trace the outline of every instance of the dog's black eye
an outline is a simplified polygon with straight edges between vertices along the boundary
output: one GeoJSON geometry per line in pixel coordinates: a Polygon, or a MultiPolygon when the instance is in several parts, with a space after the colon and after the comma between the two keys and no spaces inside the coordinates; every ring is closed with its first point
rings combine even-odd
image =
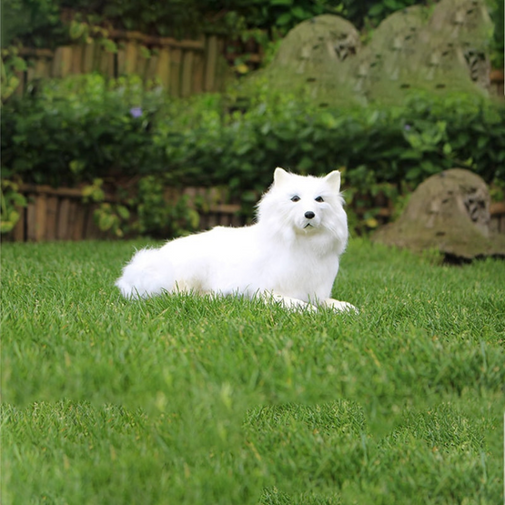
{"type": "Polygon", "coordinates": [[[297,195],[293,196],[291,199],[291,201],[296,202],[298,202],[300,199],[301,198],[297,195]]]}
{"type": "Polygon", "coordinates": [[[315,201],[320,203],[325,201],[324,200],[321,196],[319,196],[315,198],[315,201]]]}

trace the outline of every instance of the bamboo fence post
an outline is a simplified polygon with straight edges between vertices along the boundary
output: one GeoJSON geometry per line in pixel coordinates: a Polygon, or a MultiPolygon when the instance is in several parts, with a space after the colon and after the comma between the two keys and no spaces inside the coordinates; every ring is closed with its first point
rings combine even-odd
{"type": "MultiPolygon", "coordinates": [[[[204,51],[199,51],[194,54],[193,70],[192,81],[192,93],[197,94],[202,93],[204,88],[204,67],[205,63],[204,58],[204,51]]],[[[205,36],[201,35],[198,40],[202,45],[203,49],[205,49],[205,36]]]]}
{"type": "Polygon", "coordinates": [[[96,43],[93,41],[86,43],[83,50],[82,63],[82,67],[83,73],[91,73],[95,68],[95,55],[96,43]]]}
{"type": "Polygon", "coordinates": [[[102,46],[98,48],[97,62],[98,60],[97,68],[100,73],[106,77],[113,78],[115,73],[114,67],[115,53],[107,51],[105,47],[102,46]]]}
{"type": "Polygon", "coordinates": [[[208,214],[207,225],[209,229],[214,227],[218,225],[219,224],[219,220],[217,215],[215,214],[217,213],[210,213],[208,214]]]}
{"type": "Polygon", "coordinates": [[[26,79],[27,81],[26,72],[24,71],[17,71],[15,72],[14,72],[19,81],[14,93],[15,93],[16,96],[22,96],[24,92],[25,84],[26,79]]]}
{"type": "Polygon", "coordinates": [[[26,213],[26,209],[23,207],[15,207],[19,214],[19,218],[13,230],[13,240],[19,242],[25,242],[25,233],[26,213]]]}
{"type": "Polygon", "coordinates": [[[57,240],[64,240],[67,238],[68,232],[69,216],[70,202],[69,198],[63,198],[60,203],[58,219],[56,236],[57,240]]]}
{"type": "Polygon", "coordinates": [[[84,237],[89,240],[90,239],[94,239],[99,238],[99,233],[98,228],[95,222],[94,213],[98,206],[97,204],[93,204],[89,206],[85,226],[84,233],[84,237]]]}
{"type": "Polygon", "coordinates": [[[35,221],[35,238],[36,242],[40,242],[45,239],[46,229],[47,207],[47,195],[43,193],[37,196],[35,203],[35,214],[36,212],[35,221]]]}
{"type": "Polygon", "coordinates": [[[150,48],[151,54],[146,66],[145,79],[147,81],[151,81],[155,79],[157,74],[158,62],[160,51],[159,47],[150,48]]]}
{"type": "Polygon", "coordinates": [[[207,37],[206,44],[205,57],[206,61],[205,70],[205,79],[204,90],[208,92],[215,90],[215,79],[217,56],[218,49],[217,40],[217,36],[213,35],[207,37]]]}
{"type": "Polygon", "coordinates": [[[225,41],[221,38],[217,40],[217,52],[216,59],[215,72],[214,91],[220,91],[224,89],[228,73],[231,70],[225,59],[221,56],[224,52],[224,47],[225,41]]]}
{"type": "Polygon", "coordinates": [[[56,49],[54,59],[53,58],[52,75],[54,77],[65,77],[70,74],[72,65],[72,46],[61,46],[56,49]]]}
{"type": "Polygon", "coordinates": [[[117,56],[116,54],[117,62],[117,77],[122,76],[126,74],[126,40],[122,38],[116,41],[117,47],[117,56]]]}
{"type": "Polygon", "coordinates": [[[34,74],[35,78],[48,78],[50,75],[50,70],[51,64],[50,59],[53,55],[41,54],[35,61],[35,65],[34,74]]]}
{"type": "Polygon", "coordinates": [[[27,83],[28,83],[32,82],[35,78],[36,77],[35,72],[36,59],[32,58],[28,58],[27,61],[26,75],[27,83]]]}
{"type": "Polygon", "coordinates": [[[72,49],[71,74],[78,75],[82,73],[83,66],[84,52],[85,47],[81,44],[73,44],[72,49]]]}
{"type": "Polygon", "coordinates": [[[137,32],[128,32],[128,38],[125,45],[125,74],[134,74],[137,66],[138,48],[137,36],[141,36],[141,34],[137,32]]]}
{"type": "Polygon", "coordinates": [[[194,54],[193,50],[185,50],[183,57],[182,72],[181,95],[183,97],[187,97],[191,95],[192,89],[193,62],[194,58],[194,54]]]}
{"type": "Polygon", "coordinates": [[[75,227],[76,219],[77,208],[78,204],[76,200],[72,199],[69,200],[68,225],[67,232],[65,238],[65,240],[72,240],[74,228],[75,227]]]}
{"type": "Polygon", "coordinates": [[[138,48],[135,67],[135,73],[141,77],[144,82],[147,75],[147,71],[151,56],[151,51],[147,48],[146,44],[147,36],[139,39],[137,50],[138,48]],[[147,52],[149,54],[147,57],[147,52]]]}
{"type": "Polygon", "coordinates": [[[85,223],[86,217],[86,208],[82,202],[76,202],[75,215],[75,219],[72,230],[72,240],[77,241],[83,240],[84,236],[85,223]]]}
{"type": "Polygon", "coordinates": [[[171,52],[169,46],[164,41],[167,39],[161,39],[163,46],[162,44],[157,62],[156,69],[156,76],[160,81],[164,89],[168,92],[170,87],[171,77],[171,52]]]}
{"type": "Polygon", "coordinates": [[[178,48],[174,48],[171,50],[170,69],[170,94],[173,96],[180,97],[180,75],[182,51],[178,48]]]}
{"type": "Polygon", "coordinates": [[[58,71],[61,67],[62,55],[60,48],[56,48],[52,62],[50,77],[58,77],[60,72],[58,71]]]}
{"type": "Polygon", "coordinates": [[[28,194],[27,217],[27,240],[33,242],[37,240],[36,233],[36,206],[35,201],[36,195],[32,194],[28,194]]]}
{"type": "Polygon", "coordinates": [[[58,198],[55,196],[48,196],[47,201],[47,210],[46,233],[46,240],[53,241],[56,239],[57,220],[58,212],[58,198]]]}

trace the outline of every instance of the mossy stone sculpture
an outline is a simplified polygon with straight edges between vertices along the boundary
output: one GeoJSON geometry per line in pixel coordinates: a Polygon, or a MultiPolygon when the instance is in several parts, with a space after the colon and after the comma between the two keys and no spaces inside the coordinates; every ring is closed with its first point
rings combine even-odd
{"type": "Polygon", "coordinates": [[[505,236],[491,233],[489,229],[490,215],[489,210],[490,198],[487,186],[481,178],[468,170],[460,169],[451,169],[432,176],[422,183],[413,193],[406,208],[398,220],[379,229],[373,236],[373,241],[388,245],[419,251],[437,249],[448,258],[468,260],[478,257],[489,256],[498,256],[505,257],[505,236]]]}
{"type": "Polygon", "coordinates": [[[344,19],[333,15],[321,15],[305,21],[293,28],[282,41],[274,59],[268,67],[255,73],[252,77],[253,81],[259,78],[267,82],[270,89],[295,93],[300,92],[307,93],[309,97],[322,107],[360,99],[352,92],[352,84],[347,74],[349,67],[346,63],[349,59],[353,58],[359,49],[360,43],[359,33],[351,23],[344,19]]]}
{"type": "MultiPolygon", "coordinates": [[[[383,21],[374,31],[368,44],[361,46],[359,33],[351,23],[337,16],[324,15],[302,22],[290,31],[281,43],[277,54],[269,66],[252,76],[252,84],[258,76],[265,79],[269,88],[291,93],[305,92],[317,105],[324,106],[375,102],[397,103],[412,90],[428,90],[435,93],[450,91],[479,92],[485,95],[489,86],[489,61],[487,50],[492,31],[492,25],[483,0],[442,0],[432,8],[414,6],[394,13],[383,21]]],[[[243,89],[247,95],[247,83],[243,89]]]]}

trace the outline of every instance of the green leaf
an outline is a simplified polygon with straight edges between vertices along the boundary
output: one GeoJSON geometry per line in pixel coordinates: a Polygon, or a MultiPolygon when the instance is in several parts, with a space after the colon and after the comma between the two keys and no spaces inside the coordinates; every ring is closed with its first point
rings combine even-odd
{"type": "Polygon", "coordinates": [[[409,180],[413,180],[419,178],[420,174],[421,176],[422,171],[420,167],[415,167],[410,169],[409,169],[406,174],[405,178],[409,180]]]}
{"type": "Polygon", "coordinates": [[[253,191],[245,191],[241,196],[241,200],[245,202],[255,203],[257,200],[257,194],[253,191]]]}
{"type": "Polygon", "coordinates": [[[489,141],[488,137],[484,136],[480,136],[477,141],[477,149],[481,150],[482,149],[486,147],[488,145],[489,141]]]}
{"type": "Polygon", "coordinates": [[[139,49],[140,54],[143,58],[148,59],[151,57],[151,52],[148,48],[144,46],[140,46],[139,49]]]}
{"type": "Polygon", "coordinates": [[[384,10],[384,6],[382,3],[378,3],[374,5],[369,9],[368,14],[371,17],[376,17],[380,15],[383,11],[384,10]]]}
{"type": "Polygon", "coordinates": [[[10,194],[10,197],[13,204],[16,205],[24,207],[27,205],[27,200],[25,196],[19,193],[14,192],[10,194]]]}
{"type": "Polygon", "coordinates": [[[306,173],[307,172],[312,168],[314,164],[312,159],[308,156],[304,156],[298,164],[297,167],[302,173],[306,173]]]}
{"type": "Polygon", "coordinates": [[[400,154],[400,159],[407,160],[417,160],[421,158],[422,157],[422,153],[420,151],[412,149],[404,149],[400,154]]]}
{"type": "Polygon", "coordinates": [[[106,231],[110,229],[111,229],[115,222],[115,216],[112,215],[103,211],[98,214],[98,225],[101,231],[106,231]]]}
{"type": "Polygon", "coordinates": [[[69,163],[69,167],[71,171],[75,174],[77,174],[83,171],[85,167],[85,163],[83,161],[79,160],[73,160],[69,163]]]}
{"type": "Polygon", "coordinates": [[[124,206],[122,205],[117,205],[116,208],[116,210],[118,214],[123,220],[127,220],[129,218],[130,214],[129,210],[124,206]]]}
{"type": "Polygon", "coordinates": [[[319,119],[323,126],[327,128],[335,128],[338,124],[337,118],[332,114],[328,112],[323,112],[325,113],[322,113],[319,119]]]}
{"type": "Polygon", "coordinates": [[[0,233],[7,233],[11,231],[14,228],[15,224],[9,221],[0,221],[0,233]]]}
{"type": "Polygon", "coordinates": [[[260,127],[260,131],[263,135],[267,135],[270,131],[271,128],[270,123],[266,122],[260,127]]]}
{"type": "Polygon", "coordinates": [[[305,10],[299,6],[296,6],[291,9],[291,12],[292,16],[300,20],[303,20],[308,18],[311,17],[311,13],[305,10]]]}
{"type": "Polygon", "coordinates": [[[389,9],[389,10],[394,11],[401,9],[403,6],[403,4],[394,0],[383,0],[384,5],[389,9]]]}
{"type": "Polygon", "coordinates": [[[188,209],[188,217],[189,223],[192,229],[198,229],[198,227],[200,223],[200,217],[197,211],[193,209],[188,209]]]}
{"type": "Polygon", "coordinates": [[[118,49],[117,44],[113,41],[109,39],[103,39],[101,40],[101,44],[104,49],[108,52],[112,53],[116,53],[118,49]]]}
{"type": "Polygon", "coordinates": [[[288,24],[292,21],[292,16],[290,12],[287,12],[282,14],[277,18],[276,23],[277,25],[282,26],[288,24]]]}
{"type": "Polygon", "coordinates": [[[81,23],[74,20],[73,20],[70,25],[69,32],[70,38],[74,40],[78,39],[87,31],[88,27],[89,26],[85,23],[81,23]]]}
{"type": "Polygon", "coordinates": [[[15,57],[10,60],[12,67],[15,71],[23,72],[22,71],[27,71],[27,64],[25,60],[23,58],[19,57],[15,57]]]}
{"type": "Polygon", "coordinates": [[[2,233],[6,233],[12,230],[15,226],[19,219],[20,215],[15,209],[11,209],[7,214],[7,219],[3,219],[0,223],[0,232],[2,233]]]}

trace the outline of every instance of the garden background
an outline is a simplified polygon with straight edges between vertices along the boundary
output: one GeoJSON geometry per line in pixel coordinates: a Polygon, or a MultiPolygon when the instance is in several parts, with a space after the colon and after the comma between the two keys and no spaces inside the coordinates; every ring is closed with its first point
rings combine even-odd
{"type": "MultiPolygon", "coordinates": [[[[2,86],[1,409],[1,504],[289,504],[497,504],[503,500],[503,428],[505,369],[505,267],[502,259],[489,258],[458,266],[447,265],[436,250],[415,254],[371,243],[367,233],[399,213],[414,188],[429,175],[457,166],[473,170],[490,185],[495,208],[494,231],[505,231],[502,209],[505,172],[505,108],[497,86],[503,82],[503,1],[485,4],[496,28],[489,36],[488,57],[493,66],[491,93],[415,92],[396,104],[376,102],[357,107],[319,108],[305,95],[277,92],[258,83],[254,93],[244,95],[243,86],[258,68],[272,61],[282,39],[298,22],[329,12],[352,20],[365,44],[387,15],[415,4],[407,0],[362,1],[294,0],[172,0],[145,2],[134,0],[5,0],[2,4],[2,86]],[[250,222],[257,197],[270,184],[273,170],[278,165],[303,173],[322,174],[340,168],[352,231],[349,246],[342,260],[333,296],[358,306],[359,314],[289,312],[254,300],[176,294],[136,301],[122,299],[113,283],[135,249],[212,224],[250,222]]],[[[426,1],[428,13],[437,5],[426,1]]]]}
{"type": "MultiPolygon", "coordinates": [[[[324,174],[338,167],[343,170],[351,227],[362,234],[398,215],[409,193],[427,176],[455,166],[473,170],[492,186],[494,230],[505,229],[503,194],[505,139],[503,93],[503,7],[500,2],[486,4],[495,27],[488,40],[488,57],[492,65],[490,99],[480,92],[415,92],[394,104],[377,100],[365,106],[322,109],[305,97],[259,85],[245,96],[240,84],[261,65],[270,63],[283,36],[299,22],[327,12],[346,17],[360,29],[364,44],[373,36],[375,28],[393,12],[409,7],[416,2],[391,0],[383,3],[279,0],[222,4],[210,1],[154,3],[147,8],[135,2],[73,2],[10,0],[3,7],[2,138],[2,230],[4,238],[24,241],[91,238],[143,234],[166,237],[217,224],[240,224],[251,221],[254,201],[271,182],[272,169],[279,165],[303,173],[324,174]]],[[[429,13],[435,4],[422,4],[429,13]]]]}

